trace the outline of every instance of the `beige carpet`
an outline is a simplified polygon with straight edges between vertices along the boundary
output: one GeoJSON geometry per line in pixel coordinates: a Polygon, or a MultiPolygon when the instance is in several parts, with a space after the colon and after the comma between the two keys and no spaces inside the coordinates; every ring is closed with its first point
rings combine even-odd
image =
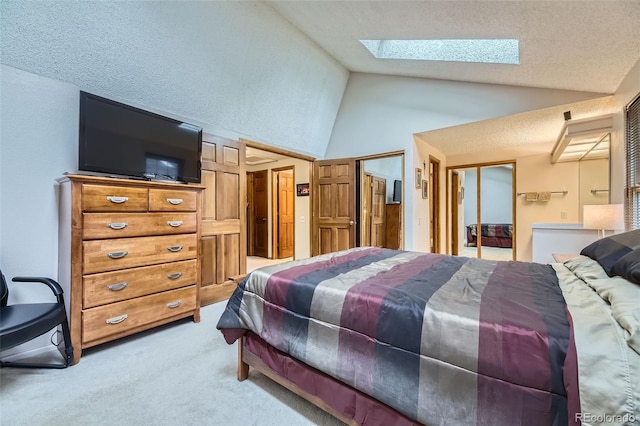
{"type": "Polygon", "coordinates": [[[158,425],[176,426],[187,425],[341,425],[339,421],[257,372],[250,373],[249,379],[243,382],[236,381],[237,346],[226,345],[221,334],[215,327],[226,303],[219,303],[202,308],[200,323],[196,324],[189,320],[182,320],[175,323],[85,351],[79,364],[64,370],[35,370],[4,368],[0,370],[0,422],[1,426],[22,425],[82,425],[135,426],[158,425]]]}
{"type": "Polygon", "coordinates": [[[248,273],[263,266],[267,266],[281,263],[292,260],[293,258],[274,259],[270,259],[261,257],[253,256],[247,256],[247,273],[248,273]]]}
{"type": "MultiPolygon", "coordinates": [[[[482,246],[481,249],[481,255],[483,259],[494,260],[513,260],[513,253],[511,248],[486,247],[482,246]]],[[[461,256],[472,257],[477,257],[477,247],[464,247],[462,251],[461,256]]]]}

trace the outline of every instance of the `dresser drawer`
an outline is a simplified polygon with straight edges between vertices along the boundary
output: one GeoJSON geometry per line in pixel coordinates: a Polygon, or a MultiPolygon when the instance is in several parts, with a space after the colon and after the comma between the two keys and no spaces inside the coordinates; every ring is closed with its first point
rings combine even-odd
{"type": "Polygon", "coordinates": [[[129,330],[167,318],[196,310],[196,286],[183,288],[160,293],[89,309],[82,312],[82,343],[88,343],[114,334],[125,333],[129,330]]]}
{"type": "Polygon", "coordinates": [[[197,260],[190,260],[163,264],[88,275],[83,276],[83,308],[88,308],[138,297],[195,284],[197,280],[197,260]]]}
{"type": "Polygon", "coordinates": [[[197,232],[197,218],[196,213],[84,213],[83,218],[83,239],[87,240],[126,237],[160,235],[172,234],[193,233],[197,232]]]}
{"type": "Polygon", "coordinates": [[[82,210],[91,212],[96,211],[146,211],[148,207],[148,190],[145,188],[139,188],[120,186],[110,186],[102,185],[82,184],[82,210]]]}
{"type": "Polygon", "coordinates": [[[196,211],[197,201],[197,193],[193,191],[181,190],[149,189],[149,211],[196,211]]]}
{"type": "Polygon", "coordinates": [[[87,241],[83,242],[83,256],[84,274],[89,274],[176,261],[196,258],[198,246],[196,234],[180,234],[178,235],[141,237],[87,241]]]}

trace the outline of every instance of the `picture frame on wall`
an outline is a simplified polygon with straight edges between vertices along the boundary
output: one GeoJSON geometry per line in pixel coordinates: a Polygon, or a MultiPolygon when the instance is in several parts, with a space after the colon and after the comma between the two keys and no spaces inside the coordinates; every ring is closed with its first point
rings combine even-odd
{"type": "Polygon", "coordinates": [[[429,193],[429,188],[428,181],[426,180],[422,180],[422,198],[424,199],[428,199],[429,193]]]}
{"type": "Polygon", "coordinates": [[[422,179],[422,169],[420,168],[416,168],[415,171],[415,186],[416,188],[420,188],[421,187],[422,179]]]}
{"type": "Polygon", "coordinates": [[[309,196],[310,194],[310,188],[309,183],[304,183],[300,184],[296,184],[296,195],[299,196],[309,196]]]}

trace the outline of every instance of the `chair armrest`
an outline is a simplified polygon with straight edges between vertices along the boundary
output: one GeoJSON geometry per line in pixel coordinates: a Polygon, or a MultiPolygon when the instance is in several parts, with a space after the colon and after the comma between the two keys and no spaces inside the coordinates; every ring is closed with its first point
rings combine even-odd
{"type": "Polygon", "coordinates": [[[18,282],[37,282],[42,283],[48,286],[57,297],[63,294],[63,290],[61,286],[57,282],[52,279],[44,277],[14,277],[11,281],[18,282]]]}

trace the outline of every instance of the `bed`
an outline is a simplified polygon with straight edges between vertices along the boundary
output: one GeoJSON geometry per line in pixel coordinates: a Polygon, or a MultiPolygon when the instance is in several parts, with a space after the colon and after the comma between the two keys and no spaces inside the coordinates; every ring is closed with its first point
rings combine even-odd
{"type": "MultiPolygon", "coordinates": [[[[513,224],[481,224],[481,228],[482,246],[506,248],[512,248],[513,224]]],[[[477,246],[477,224],[466,225],[467,231],[467,246],[473,247],[477,246]]]]}
{"type": "Polygon", "coordinates": [[[377,425],[401,424],[499,425],[640,424],[640,316],[636,307],[640,301],[640,286],[620,276],[610,277],[598,262],[584,255],[561,264],[547,265],[523,262],[504,262],[367,247],[358,248],[262,268],[251,273],[238,285],[217,325],[229,344],[239,341],[238,379],[245,379],[250,365],[349,424],[377,425]]]}

